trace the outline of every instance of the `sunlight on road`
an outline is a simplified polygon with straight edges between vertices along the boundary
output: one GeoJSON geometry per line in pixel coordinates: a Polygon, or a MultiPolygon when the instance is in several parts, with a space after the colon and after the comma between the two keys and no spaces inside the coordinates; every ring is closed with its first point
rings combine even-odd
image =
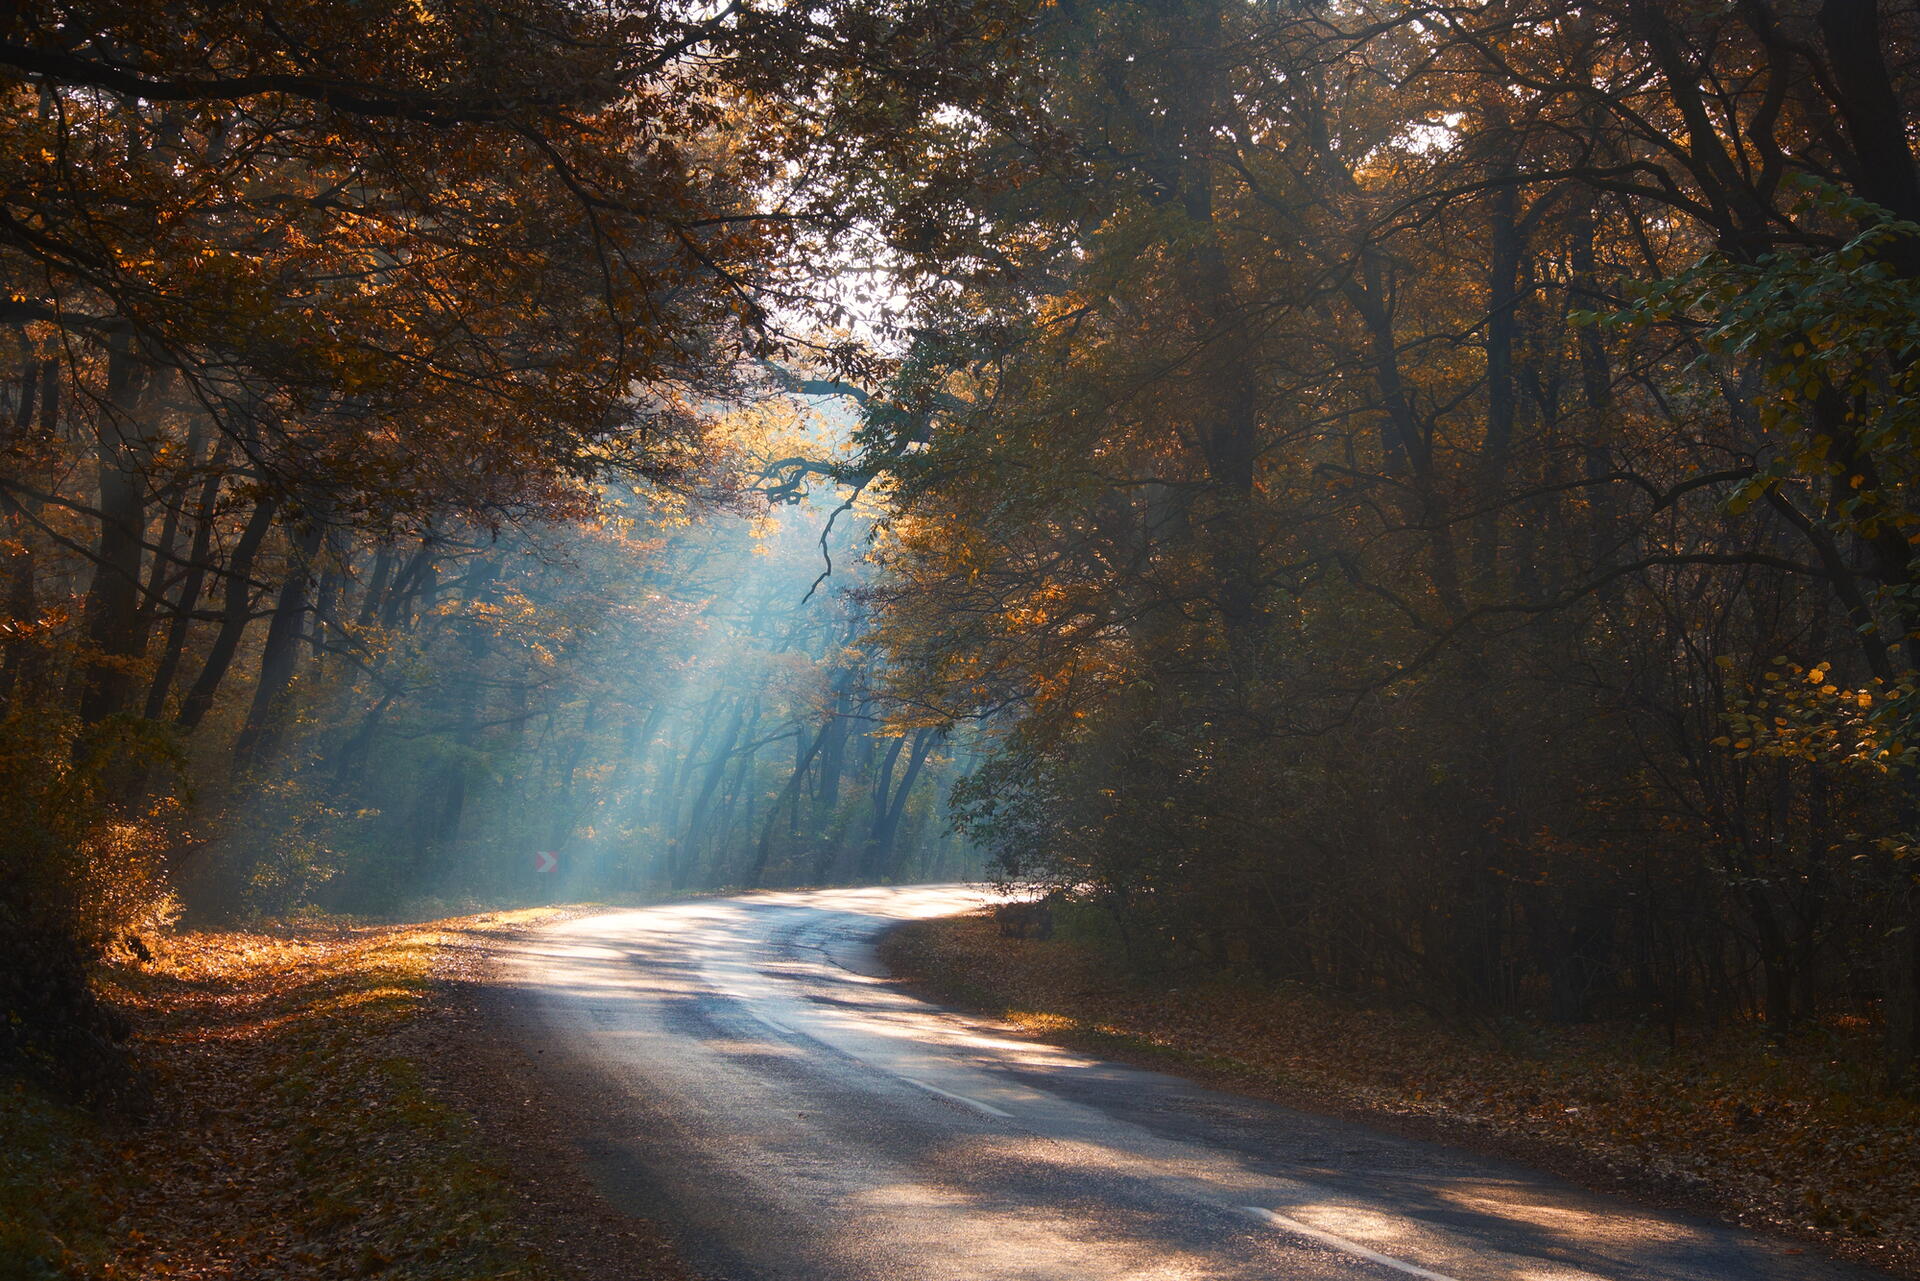
{"type": "Polygon", "coordinates": [[[1767,1250],[1739,1234],[1649,1213],[1431,1146],[1368,1134],[1366,1170],[1346,1170],[1330,1153],[1358,1149],[1342,1123],[1210,1094],[1187,1083],[1009,1035],[1001,1025],[925,1005],[882,977],[871,945],[894,922],[968,910],[990,900],[977,888],[955,885],[765,893],[584,916],[529,935],[501,959],[505,975],[534,998],[544,1040],[655,1121],[622,1125],[623,1149],[665,1181],[678,1213],[707,1226],[738,1275],[901,1281],[1246,1278],[1357,1280],[1386,1272],[1463,1281],[1753,1281],[1845,1275],[1767,1250]]]}

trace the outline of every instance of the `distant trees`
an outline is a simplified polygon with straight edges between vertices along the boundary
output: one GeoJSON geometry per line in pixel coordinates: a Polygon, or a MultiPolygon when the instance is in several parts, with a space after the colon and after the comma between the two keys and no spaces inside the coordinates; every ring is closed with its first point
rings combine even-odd
{"type": "MultiPolygon", "coordinates": [[[[297,655],[277,757],[253,761],[250,782],[211,808],[224,815],[180,868],[188,891],[201,908],[269,914],[307,903],[353,912],[430,911],[440,904],[959,874],[972,861],[941,820],[941,801],[954,753],[934,753],[934,732],[901,730],[874,688],[875,659],[849,642],[864,629],[864,611],[850,582],[804,597],[819,562],[820,509],[752,519],[741,510],[674,511],[643,500],[609,501],[603,518],[476,541],[439,536],[410,553],[430,594],[390,571],[385,599],[369,596],[375,574],[344,580],[324,614],[316,592],[310,631],[338,636],[337,647],[297,655]],[[536,853],[553,854],[554,871],[536,871],[536,853]]],[[[834,546],[857,573],[857,527],[844,527],[834,546]]],[[[228,713],[245,727],[253,709],[235,704],[228,713]]]]}
{"type": "Polygon", "coordinates": [[[1915,833],[1916,511],[1910,414],[1915,285],[1913,14],[1864,0],[1699,7],[1655,3],[1242,6],[1197,1],[1059,5],[1024,30],[1032,52],[995,101],[958,114],[890,179],[912,204],[926,169],[978,176],[945,189],[939,230],[897,240],[924,281],[917,343],[865,443],[892,489],[880,628],[919,701],[950,713],[1018,706],[1019,728],[961,794],[974,830],[1012,871],[1077,887],[1111,907],[1136,950],[1363,988],[1419,989],[1472,1009],[1764,1016],[1779,1032],[1826,1013],[1868,1014],[1881,1025],[1885,1082],[1910,1081],[1920,1049],[1915,833]]]}

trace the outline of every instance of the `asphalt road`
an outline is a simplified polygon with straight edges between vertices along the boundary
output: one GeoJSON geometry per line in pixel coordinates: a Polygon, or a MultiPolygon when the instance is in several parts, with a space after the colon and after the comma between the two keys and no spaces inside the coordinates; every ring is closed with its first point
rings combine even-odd
{"type": "Polygon", "coordinates": [[[1860,1281],[1880,1274],[1824,1262],[1774,1241],[1597,1195],[1523,1168],[1195,1086],[1189,1082],[1007,1037],[996,1025],[912,1000],[882,980],[871,943],[897,919],[948,914],[981,902],[978,892],[953,886],[794,892],[675,904],[577,919],[538,932],[501,958],[515,1001],[511,1033],[531,1038],[551,1088],[583,1097],[592,1128],[582,1142],[603,1194],[677,1232],[693,1266],[724,1281],[1172,1281],[1193,1278],[1287,1278],[1299,1281],[1768,1281],[1860,1281]]]}

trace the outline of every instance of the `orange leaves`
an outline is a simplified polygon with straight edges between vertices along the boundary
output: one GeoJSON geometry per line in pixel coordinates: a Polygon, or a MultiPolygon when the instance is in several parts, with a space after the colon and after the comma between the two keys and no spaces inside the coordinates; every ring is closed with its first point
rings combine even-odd
{"type": "Polygon", "coordinates": [[[1823,660],[1809,669],[1778,654],[1756,684],[1730,679],[1734,661],[1724,656],[1716,662],[1729,675],[1725,717],[1728,732],[1712,740],[1715,746],[1737,753],[1868,771],[1881,775],[1920,759],[1912,744],[1901,741],[1906,728],[1893,712],[1912,693],[1904,688],[1888,689],[1877,679],[1867,685],[1850,688],[1832,681],[1832,662],[1823,660]]]}
{"type": "MultiPolygon", "coordinates": [[[[179,364],[201,401],[242,435],[276,428],[246,452],[285,484],[319,482],[345,492],[337,506],[549,510],[549,484],[606,463],[605,441],[625,431],[636,386],[711,383],[736,344],[741,290],[777,245],[744,208],[752,159],[706,145],[716,63],[648,70],[671,79],[670,93],[631,70],[627,46],[604,33],[631,23],[566,4],[537,2],[504,44],[488,12],[398,7],[364,22],[332,22],[279,2],[218,12],[147,3],[120,6],[104,21],[116,46],[141,53],[112,67],[80,57],[33,84],[61,110],[15,113],[0,130],[0,155],[35,177],[8,194],[13,217],[40,230],[0,254],[0,276],[87,342],[101,323],[135,322],[160,359],[179,364]],[[144,99],[103,96],[127,75],[167,90],[144,99]],[[637,111],[624,97],[656,99],[637,111]]],[[[677,468],[674,432],[631,433],[619,465],[677,468]]],[[[673,27],[656,12],[641,27],[673,27]]]]}

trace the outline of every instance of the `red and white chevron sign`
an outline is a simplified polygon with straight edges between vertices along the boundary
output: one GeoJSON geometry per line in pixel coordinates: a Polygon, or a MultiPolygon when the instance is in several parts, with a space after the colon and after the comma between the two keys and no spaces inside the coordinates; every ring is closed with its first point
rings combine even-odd
{"type": "Polygon", "coordinates": [[[557,870],[557,854],[552,851],[540,851],[535,854],[534,867],[536,873],[551,873],[557,870]]]}

